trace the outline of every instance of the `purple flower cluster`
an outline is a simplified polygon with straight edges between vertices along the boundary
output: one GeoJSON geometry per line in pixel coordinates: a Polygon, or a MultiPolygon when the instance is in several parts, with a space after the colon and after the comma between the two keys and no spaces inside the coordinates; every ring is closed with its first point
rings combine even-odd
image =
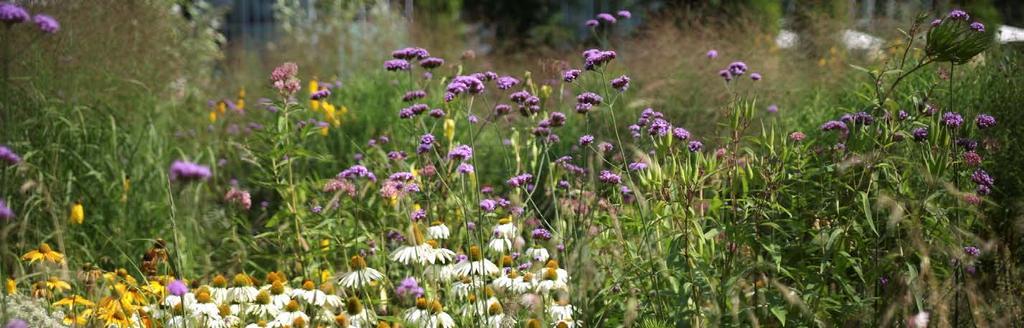
{"type": "Polygon", "coordinates": [[[10,25],[27,21],[30,16],[27,10],[15,4],[11,3],[4,3],[0,5],[0,21],[10,25]]]}
{"type": "Polygon", "coordinates": [[[171,295],[181,297],[188,293],[188,288],[186,284],[180,280],[176,279],[167,284],[166,290],[171,295]]]}
{"type": "Polygon", "coordinates": [[[629,86],[630,82],[630,78],[625,75],[621,76],[610,81],[612,87],[618,91],[623,92],[627,90],[629,86]]]}
{"type": "Polygon", "coordinates": [[[412,67],[409,62],[404,59],[390,59],[384,62],[384,69],[385,69],[391,72],[403,71],[407,71],[412,67]]]}
{"type": "Polygon", "coordinates": [[[396,288],[395,293],[400,297],[412,297],[417,298],[423,296],[425,291],[422,287],[420,287],[417,281],[414,277],[405,277],[396,288]]]}
{"type": "Polygon", "coordinates": [[[647,169],[648,165],[646,163],[640,162],[633,162],[628,165],[628,169],[631,171],[641,171],[647,169]]]}
{"type": "Polygon", "coordinates": [[[584,68],[587,70],[594,70],[599,67],[609,62],[617,56],[616,52],[611,50],[605,51],[597,49],[590,49],[583,52],[584,64],[584,68]]]}
{"type": "Polygon", "coordinates": [[[577,96],[577,100],[576,111],[579,113],[584,114],[590,111],[593,107],[601,104],[604,99],[600,96],[591,92],[584,92],[577,96]]]}
{"type": "Polygon", "coordinates": [[[494,212],[497,207],[497,202],[491,199],[484,199],[480,201],[479,206],[482,211],[487,212],[494,212]]]}
{"type": "Polygon", "coordinates": [[[354,180],[358,178],[366,178],[371,181],[375,181],[377,180],[376,176],[363,165],[354,165],[340,172],[336,177],[338,179],[354,180]]]}
{"type": "Polygon", "coordinates": [[[0,145],[0,160],[12,166],[18,164],[21,160],[20,156],[6,146],[0,145]]]}
{"type": "Polygon", "coordinates": [[[496,79],[496,84],[499,90],[507,90],[519,84],[520,82],[519,80],[511,76],[503,76],[496,79]]]}
{"type": "Polygon", "coordinates": [[[542,228],[537,228],[532,231],[531,235],[533,239],[538,240],[542,240],[546,241],[552,239],[552,234],[549,230],[542,228]]]}
{"type": "Polygon", "coordinates": [[[469,174],[474,173],[475,169],[471,164],[467,163],[460,163],[458,167],[457,168],[457,172],[461,174],[469,174]]]}
{"type": "Polygon", "coordinates": [[[212,175],[209,167],[186,161],[176,160],[171,165],[169,169],[169,177],[171,181],[180,181],[187,182],[192,181],[207,180],[212,175]]]}
{"type": "Polygon", "coordinates": [[[917,128],[912,131],[912,135],[915,141],[921,142],[927,140],[929,133],[928,128],[926,127],[921,127],[917,128]]]}
{"type": "Polygon", "coordinates": [[[950,19],[955,20],[965,20],[965,21],[970,19],[970,17],[967,12],[964,11],[960,9],[955,9],[951,10],[947,17],[950,19]]]}
{"type": "Polygon", "coordinates": [[[942,123],[948,127],[953,128],[958,128],[963,124],[964,120],[962,116],[958,113],[954,112],[947,112],[943,114],[942,123]]]}
{"type": "Polygon", "coordinates": [[[983,158],[979,154],[972,150],[973,151],[967,151],[962,154],[962,156],[964,163],[971,167],[975,167],[981,164],[983,158]]]}
{"type": "Polygon", "coordinates": [[[988,195],[991,191],[994,186],[995,180],[985,171],[981,169],[976,169],[973,173],[971,177],[972,181],[977,184],[976,192],[981,195],[988,195]]]}
{"type": "Polygon", "coordinates": [[[331,95],[331,91],[327,88],[323,88],[314,92],[310,95],[310,99],[313,100],[321,100],[326,98],[331,95]]]}
{"type": "Polygon", "coordinates": [[[866,112],[858,112],[851,114],[845,114],[839,119],[843,122],[850,125],[870,125],[875,121],[874,117],[866,112]]]}
{"type": "Polygon", "coordinates": [[[677,127],[672,129],[672,133],[674,138],[678,140],[686,140],[690,138],[690,132],[684,128],[680,127],[677,127]]]}
{"type": "Polygon", "coordinates": [[[578,79],[582,72],[581,70],[577,69],[571,69],[564,71],[562,74],[563,80],[568,83],[570,83],[578,79]]]}
{"type": "Polygon", "coordinates": [[[427,69],[431,69],[436,68],[441,66],[445,63],[444,59],[436,57],[428,57],[420,60],[419,65],[423,68],[427,69]]]}
{"type": "Polygon", "coordinates": [[[296,77],[298,72],[298,67],[295,63],[287,62],[277,67],[271,72],[271,79],[273,87],[278,90],[280,94],[287,97],[292,95],[298,91],[301,87],[300,80],[296,77]]]}
{"type": "Polygon", "coordinates": [[[622,182],[622,177],[608,170],[602,170],[598,177],[599,181],[609,184],[618,184],[622,182]]]}
{"type": "Polygon", "coordinates": [[[414,47],[408,47],[402,49],[396,50],[391,53],[392,57],[396,59],[410,60],[417,59],[421,59],[429,57],[430,55],[428,51],[422,48],[414,47]]]}
{"type": "Polygon", "coordinates": [[[527,173],[525,174],[517,175],[507,180],[506,183],[511,187],[518,187],[525,186],[533,180],[533,176],[527,173]]]}
{"type": "Polygon", "coordinates": [[[470,76],[456,76],[446,87],[445,101],[448,102],[452,100],[457,96],[464,93],[478,94],[484,91],[484,84],[478,77],[470,76]]]}
{"type": "Polygon", "coordinates": [[[473,150],[470,146],[466,145],[459,145],[449,151],[448,156],[449,159],[462,161],[471,158],[473,154],[473,150]]]}
{"type": "Polygon", "coordinates": [[[423,90],[414,90],[406,93],[403,97],[403,101],[408,102],[426,97],[427,93],[423,90]]]}
{"type": "Polygon", "coordinates": [[[847,125],[844,122],[840,121],[833,120],[827,122],[823,124],[820,128],[822,131],[835,131],[833,130],[847,131],[848,129],[847,125]]]}
{"type": "Polygon", "coordinates": [[[974,246],[965,246],[964,248],[963,246],[963,251],[968,255],[973,256],[971,257],[976,257],[980,256],[981,252],[982,251],[978,248],[974,246]]]}
{"type": "Polygon", "coordinates": [[[579,138],[578,144],[581,146],[586,146],[592,144],[594,141],[594,137],[591,135],[584,135],[579,138]]]}
{"type": "Polygon", "coordinates": [[[994,127],[996,124],[996,120],[993,116],[986,114],[977,115],[975,120],[976,126],[980,129],[984,129],[994,127]]]}
{"type": "Polygon", "coordinates": [[[692,152],[698,152],[702,150],[703,149],[703,145],[702,141],[694,140],[689,142],[688,147],[689,151],[692,152]]]}
{"type": "Polygon", "coordinates": [[[0,199],[0,219],[5,220],[10,220],[14,218],[15,214],[12,209],[8,207],[7,203],[2,199],[0,199]]]}
{"type": "Polygon", "coordinates": [[[714,59],[718,57],[718,51],[714,49],[710,49],[712,50],[708,50],[706,54],[706,57],[710,59],[714,59]]]}
{"type": "Polygon", "coordinates": [[[33,17],[33,21],[40,30],[45,33],[53,34],[59,31],[60,25],[57,20],[50,16],[41,14],[33,17]]]}
{"type": "Polygon", "coordinates": [[[969,25],[969,27],[973,30],[979,32],[985,32],[985,27],[983,23],[979,22],[974,22],[969,25]]]}

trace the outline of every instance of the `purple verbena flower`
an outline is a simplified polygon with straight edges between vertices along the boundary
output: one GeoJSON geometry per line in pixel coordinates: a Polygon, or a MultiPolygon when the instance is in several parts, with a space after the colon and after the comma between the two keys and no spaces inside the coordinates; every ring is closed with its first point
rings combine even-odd
{"type": "Polygon", "coordinates": [[[601,182],[609,184],[618,184],[622,182],[622,177],[608,170],[602,170],[600,173],[598,178],[601,182]]]}
{"type": "Polygon", "coordinates": [[[50,16],[41,14],[34,16],[33,21],[39,29],[43,32],[48,34],[52,34],[58,32],[60,28],[60,25],[57,20],[50,16]]]}
{"type": "Polygon", "coordinates": [[[579,78],[580,74],[581,76],[582,71],[578,69],[571,69],[564,71],[562,74],[563,80],[566,82],[572,82],[579,78]]]}
{"type": "Polygon", "coordinates": [[[976,247],[972,246],[965,246],[964,248],[963,246],[963,251],[968,255],[975,257],[976,257],[980,256],[981,252],[981,250],[976,247]]]}
{"type": "Polygon", "coordinates": [[[423,90],[414,90],[406,93],[403,97],[403,101],[408,102],[426,97],[427,93],[423,90]]]}
{"type": "Polygon", "coordinates": [[[606,13],[600,13],[596,15],[596,19],[598,19],[598,20],[606,23],[613,24],[617,22],[617,20],[613,15],[606,13]]]}
{"type": "Polygon", "coordinates": [[[642,162],[633,162],[628,165],[628,169],[631,171],[639,171],[644,170],[647,168],[647,164],[642,162]]]}
{"type": "Polygon", "coordinates": [[[947,17],[953,20],[969,20],[970,16],[964,11],[960,9],[955,9],[951,10],[947,17]]]}
{"type": "Polygon", "coordinates": [[[423,68],[427,69],[431,69],[436,68],[442,66],[446,62],[442,58],[434,57],[429,57],[424,59],[420,60],[419,65],[423,68]]]}
{"type": "Polygon", "coordinates": [[[497,79],[496,82],[497,87],[501,90],[507,90],[519,84],[520,82],[519,80],[513,77],[509,76],[502,76],[497,79]]]}
{"type": "Polygon", "coordinates": [[[915,141],[921,142],[922,141],[927,140],[929,133],[928,128],[926,127],[920,127],[918,128],[917,128],[912,131],[912,135],[915,141]]]}
{"type": "Polygon", "coordinates": [[[466,145],[459,145],[452,149],[448,154],[448,158],[454,160],[465,160],[471,158],[473,154],[473,150],[470,146],[466,145]]]}
{"type": "Polygon", "coordinates": [[[6,146],[0,144],[0,160],[10,165],[17,165],[21,160],[20,156],[12,150],[6,146]]]}
{"type": "Polygon", "coordinates": [[[3,199],[0,199],[0,219],[5,220],[10,220],[14,218],[15,217],[15,213],[13,211],[3,199]]]}
{"type": "Polygon", "coordinates": [[[984,129],[996,126],[996,120],[993,116],[986,114],[978,114],[975,121],[976,125],[979,129],[984,129]]]}
{"type": "Polygon", "coordinates": [[[973,30],[979,32],[985,32],[985,27],[983,23],[979,22],[974,22],[969,25],[969,27],[973,30]]]}
{"type": "Polygon", "coordinates": [[[514,187],[518,187],[525,186],[532,181],[533,177],[531,174],[526,173],[526,174],[517,175],[507,180],[506,182],[509,186],[514,187]]]}
{"type": "Polygon", "coordinates": [[[585,146],[590,144],[594,142],[594,137],[591,135],[584,135],[579,138],[579,142],[578,142],[580,146],[585,146]]]}
{"type": "Polygon", "coordinates": [[[963,117],[959,113],[953,112],[947,112],[943,114],[942,121],[945,126],[952,128],[956,128],[960,127],[963,123],[963,117]]]}
{"type": "Polygon", "coordinates": [[[533,239],[538,240],[542,240],[546,241],[551,239],[553,237],[551,232],[549,230],[542,228],[537,228],[532,231],[531,235],[533,239]]]}
{"type": "Polygon", "coordinates": [[[627,75],[623,75],[614,79],[610,82],[612,87],[618,91],[623,92],[627,90],[630,83],[630,79],[627,75]]]}
{"type": "Polygon", "coordinates": [[[388,71],[406,71],[410,70],[411,66],[409,62],[403,59],[391,59],[384,62],[384,68],[388,71]]]}
{"type": "Polygon", "coordinates": [[[496,209],[497,205],[497,204],[494,200],[490,199],[484,199],[480,201],[479,205],[480,209],[484,211],[485,212],[492,212],[496,209]]]}
{"type": "Polygon", "coordinates": [[[206,180],[211,176],[211,172],[208,167],[187,161],[176,160],[171,165],[169,169],[169,177],[171,181],[181,181],[185,182],[194,181],[206,180]]]}
{"type": "Polygon", "coordinates": [[[0,6],[0,22],[6,23],[7,25],[11,25],[29,20],[30,16],[28,12],[23,8],[13,3],[2,3],[0,6]]]}
{"type": "Polygon", "coordinates": [[[458,167],[457,168],[457,172],[461,174],[469,174],[474,173],[475,169],[473,165],[466,163],[460,163],[458,167]]]}
{"type": "Polygon", "coordinates": [[[706,54],[706,57],[710,59],[714,59],[718,57],[718,51],[714,49],[710,49],[712,50],[708,50],[706,54]]]}
{"type": "Polygon", "coordinates": [[[689,151],[693,152],[697,152],[701,150],[703,148],[703,144],[702,142],[697,140],[694,140],[689,142],[688,147],[689,151]]]}

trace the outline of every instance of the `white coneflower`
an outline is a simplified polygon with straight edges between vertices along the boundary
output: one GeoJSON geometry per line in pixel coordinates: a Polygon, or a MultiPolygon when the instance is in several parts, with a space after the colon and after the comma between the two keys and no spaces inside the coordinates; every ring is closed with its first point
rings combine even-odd
{"type": "Polygon", "coordinates": [[[289,295],[291,291],[291,288],[284,285],[283,281],[274,280],[270,286],[266,286],[262,289],[265,291],[268,291],[270,296],[270,304],[277,308],[283,308],[291,301],[291,297],[289,295]]]}
{"type": "Polygon", "coordinates": [[[226,278],[222,275],[218,275],[213,278],[212,282],[212,286],[209,287],[210,296],[212,297],[213,302],[218,304],[223,303],[227,300],[228,295],[227,286],[227,282],[226,278]]]}
{"type": "Polygon", "coordinates": [[[499,302],[495,301],[488,306],[487,313],[486,326],[496,328],[510,327],[515,325],[515,319],[505,314],[503,308],[499,302]]]}
{"type": "Polygon", "coordinates": [[[562,299],[556,302],[552,302],[547,309],[548,314],[554,319],[559,320],[571,320],[575,312],[576,308],[570,304],[569,304],[567,300],[562,299]]]}
{"type": "Polygon", "coordinates": [[[434,300],[431,305],[430,310],[430,314],[425,318],[420,321],[424,323],[423,327],[433,327],[450,328],[455,326],[455,323],[452,317],[444,311],[443,307],[438,300],[434,300]]]}
{"type": "Polygon", "coordinates": [[[361,327],[372,323],[371,313],[366,309],[363,306],[360,300],[355,297],[349,297],[345,306],[345,312],[350,324],[357,327],[361,327]]]}
{"type": "Polygon", "coordinates": [[[246,317],[265,318],[276,316],[281,311],[281,307],[274,306],[271,302],[271,297],[267,290],[259,292],[253,304],[246,305],[242,311],[246,317]]]}
{"type": "Polygon", "coordinates": [[[184,302],[183,307],[190,307],[196,303],[196,299],[195,294],[191,293],[191,292],[181,296],[168,295],[162,303],[165,307],[173,308],[184,302]]]}
{"type": "Polygon", "coordinates": [[[350,261],[350,267],[351,271],[343,275],[339,281],[339,284],[347,288],[360,288],[380,279],[383,278],[383,274],[375,269],[368,267],[364,258],[359,255],[354,255],[350,261]]]}
{"type": "Polygon", "coordinates": [[[274,320],[268,323],[267,327],[293,327],[298,319],[305,323],[309,323],[309,316],[302,312],[299,303],[292,299],[285,307],[282,312],[278,313],[274,318],[274,320]]]}
{"type": "Polygon", "coordinates": [[[543,247],[538,246],[536,247],[532,247],[525,250],[524,254],[526,257],[538,262],[545,262],[551,257],[547,249],[543,247]]]}
{"type": "Polygon", "coordinates": [[[315,285],[312,281],[307,279],[303,282],[302,288],[292,289],[289,295],[290,296],[296,299],[302,300],[305,304],[311,304],[317,306],[323,306],[326,302],[327,294],[322,291],[317,289],[315,285]]]}
{"type": "Polygon", "coordinates": [[[511,290],[516,293],[524,293],[534,289],[537,283],[536,279],[533,273],[527,272],[521,276],[513,278],[513,285],[511,290]]]}
{"type": "Polygon", "coordinates": [[[336,295],[334,288],[334,285],[328,282],[324,282],[321,286],[320,289],[326,294],[326,298],[324,307],[335,312],[336,312],[343,307],[345,302],[340,296],[336,295]]]}
{"type": "Polygon", "coordinates": [[[475,245],[470,247],[469,255],[470,260],[456,264],[453,270],[455,274],[461,277],[475,276],[494,275],[498,274],[500,270],[494,263],[487,259],[483,258],[480,248],[475,245]]]}
{"type": "Polygon", "coordinates": [[[542,294],[546,293],[552,290],[561,290],[568,291],[568,286],[565,282],[560,279],[557,269],[551,268],[549,267],[545,269],[541,279],[536,285],[536,291],[542,294]]]}
{"type": "Polygon", "coordinates": [[[254,301],[259,291],[258,289],[253,286],[253,280],[248,275],[241,273],[235,275],[233,283],[234,287],[227,288],[227,292],[226,301],[229,303],[250,303],[254,301]]]}
{"type": "Polygon", "coordinates": [[[512,240],[505,238],[498,237],[491,240],[488,244],[488,248],[496,252],[501,253],[506,253],[512,250],[512,240]]]}
{"type": "Polygon", "coordinates": [[[223,323],[219,306],[215,304],[209,290],[205,289],[201,289],[196,295],[196,303],[189,307],[189,314],[199,322],[203,322],[206,326],[217,325],[222,325],[223,323]]]}
{"type": "Polygon", "coordinates": [[[463,278],[451,284],[451,290],[453,294],[459,297],[468,297],[472,293],[484,285],[484,281],[479,278],[469,277],[463,277],[463,278]]]}
{"type": "Polygon", "coordinates": [[[565,319],[559,320],[553,323],[553,327],[558,328],[572,328],[579,327],[583,326],[581,321],[575,321],[570,318],[569,319],[565,319]]]}
{"type": "Polygon", "coordinates": [[[447,225],[440,221],[435,221],[428,227],[427,232],[427,237],[432,239],[443,240],[450,238],[450,230],[447,225]]]}
{"type": "Polygon", "coordinates": [[[557,280],[562,283],[567,283],[569,279],[569,275],[567,271],[563,269],[559,268],[557,260],[551,259],[547,261],[547,262],[544,268],[538,269],[537,274],[542,276],[546,273],[548,268],[556,270],[557,275],[557,280]]]}
{"type": "Polygon", "coordinates": [[[517,271],[514,269],[509,269],[503,274],[497,278],[493,282],[492,280],[492,285],[497,289],[505,291],[512,291],[514,284],[515,279],[519,277],[517,271]]]}
{"type": "Polygon", "coordinates": [[[406,310],[402,318],[408,323],[415,325],[420,324],[421,320],[425,320],[426,318],[430,316],[430,307],[431,303],[426,299],[421,297],[416,299],[416,303],[415,307],[406,310]]]}
{"type": "Polygon", "coordinates": [[[337,327],[342,328],[356,328],[356,326],[351,325],[347,315],[344,313],[338,313],[333,319],[333,321],[337,327]]]}
{"type": "Polygon", "coordinates": [[[492,230],[496,238],[502,238],[511,240],[518,236],[518,230],[514,224],[513,225],[511,217],[506,217],[499,220],[498,225],[492,230]]]}
{"type": "Polygon", "coordinates": [[[252,323],[251,323],[243,327],[246,328],[263,328],[267,327],[268,323],[265,321],[261,321],[263,320],[252,323]]]}
{"type": "Polygon", "coordinates": [[[440,281],[451,281],[454,277],[454,271],[453,273],[454,264],[437,265],[433,265],[425,266],[423,276],[434,279],[440,281]]]}
{"type": "Polygon", "coordinates": [[[411,228],[412,241],[415,245],[405,245],[392,252],[391,256],[391,260],[407,265],[414,263],[422,265],[433,264],[441,260],[442,263],[446,261],[447,252],[436,250],[436,241],[431,240],[425,241],[418,227],[415,223],[411,228]]]}

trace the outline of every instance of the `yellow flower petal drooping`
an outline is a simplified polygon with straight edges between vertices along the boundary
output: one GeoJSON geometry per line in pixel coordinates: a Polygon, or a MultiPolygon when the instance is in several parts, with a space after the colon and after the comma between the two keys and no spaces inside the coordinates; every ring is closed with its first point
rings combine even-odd
{"type": "Polygon", "coordinates": [[[58,264],[63,262],[64,258],[64,255],[60,253],[53,250],[48,243],[42,243],[38,249],[31,250],[22,256],[22,260],[30,261],[28,262],[32,263],[39,261],[47,261],[58,264]]]}
{"type": "Polygon", "coordinates": [[[80,201],[72,205],[69,216],[71,223],[81,225],[84,221],[85,216],[84,212],[84,208],[80,201]]]}
{"type": "Polygon", "coordinates": [[[209,119],[211,123],[212,123],[216,122],[217,118],[217,112],[215,111],[211,111],[209,114],[209,119]]]}
{"type": "Polygon", "coordinates": [[[72,289],[69,283],[58,278],[51,276],[46,282],[46,287],[52,290],[55,290],[61,292],[72,289]]]}
{"type": "MultiPolygon", "coordinates": [[[[308,88],[310,94],[314,93],[319,91],[318,79],[314,78],[309,81],[308,88]]],[[[314,111],[318,111],[321,107],[321,101],[310,99],[310,108],[314,111]]]]}
{"type": "Polygon", "coordinates": [[[329,126],[323,126],[319,128],[320,135],[325,137],[328,136],[329,132],[329,126]]]}
{"type": "Polygon", "coordinates": [[[337,119],[336,118],[336,107],[333,105],[327,102],[323,102],[319,104],[322,108],[324,112],[325,119],[329,121],[337,119]]]}
{"type": "Polygon", "coordinates": [[[17,284],[15,280],[11,278],[7,278],[6,281],[5,287],[7,295],[12,295],[17,293],[17,284]]]}
{"type": "Polygon", "coordinates": [[[545,84],[541,86],[541,95],[543,98],[547,98],[551,95],[552,91],[552,89],[550,85],[545,84]]]}
{"type": "Polygon", "coordinates": [[[222,100],[217,102],[216,111],[216,113],[222,114],[226,112],[227,104],[222,100]]]}
{"type": "Polygon", "coordinates": [[[455,121],[452,119],[446,119],[444,123],[444,134],[449,143],[453,140],[455,131],[455,121]]]}
{"type": "Polygon", "coordinates": [[[245,109],[245,100],[246,92],[244,87],[239,89],[236,105],[237,110],[240,111],[244,111],[245,109]]]}

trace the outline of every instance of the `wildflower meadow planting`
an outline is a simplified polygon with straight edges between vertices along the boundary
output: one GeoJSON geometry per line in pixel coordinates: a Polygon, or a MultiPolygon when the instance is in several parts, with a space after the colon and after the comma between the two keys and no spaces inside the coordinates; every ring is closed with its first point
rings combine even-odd
{"type": "Polygon", "coordinates": [[[873,27],[878,36],[807,21],[842,22],[847,2],[725,1],[712,3],[656,1],[566,1],[537,10],[554,18],[518,24],[514,39],[500,26],[524,4],[450,1],[268,1],[269,32],[261,34],[240,17],[261,1],[5,1],[0,6],[3,70],[0,133],[0,321],[6,327],[733,327],[1020,327],[1024,321],[1024,167],[1024,113],[1024,58],[1018,45],[999,41],[1012,21],[986,0],[918,5],[889,1],[905,12],[873,27]],[[850,45],[844,33],[861,33],[874,47],[850,45]],[[500,10],[496,19],[474,16],[500,10]]]}

